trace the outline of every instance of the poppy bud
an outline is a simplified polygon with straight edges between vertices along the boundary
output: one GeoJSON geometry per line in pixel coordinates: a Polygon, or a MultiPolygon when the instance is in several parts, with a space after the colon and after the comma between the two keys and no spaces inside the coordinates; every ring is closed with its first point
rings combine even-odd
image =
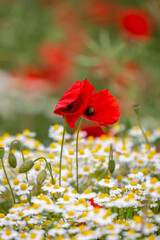
{"type": "Polygon", "coordinates": [[[0,147],[0,159],[3,159],[4,155],[5,152],[3,147],[0,147]]]}
{"type": "Polygon", "coordinates": [[[22,164],[21,165],[19,168],[18,172],[21,173],[25,173],[30,170],[33,166],[34,165],[34,161],[30,160],[28,161],[27,161],[22,164]]]}
{"type": "Polygon", "coordinates": [[[136,115],[138,115],[139,114],[140,106],[139,104],[134,104],[133,107],[133,109],[136,115]]]}
{"type": "Polygon", "coordinates": [[[109,161],[109,170],[111,174],[114,172],[115,168],[115,161],[113,159],[109,161]]]}
{"type": "Polygon", "coordinates": [[[8,158],[9,164],[12,168],[16,168],[17,164],[17,160],[15,156],[12,152],[10,152],[8,158]]]}
{"type": "Polygon", "coordinates": [[[46,170],[42,170],[37,176],[37,185],[43,185],[41,184],[45,181],[47,173],[46,170]]]}

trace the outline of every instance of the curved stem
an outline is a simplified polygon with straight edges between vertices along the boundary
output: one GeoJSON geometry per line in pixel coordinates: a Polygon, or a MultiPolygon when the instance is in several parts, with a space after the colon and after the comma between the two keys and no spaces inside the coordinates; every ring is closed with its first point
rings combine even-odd
{"type": "MultiPolygon", "coordinates": [[[[23,162],[25,162],[25,160],[23,152],[23,148],[21,142],[18,140],[16,139],[12,141],[10,145],[10,153],[12,150],[12,146],[16,141],[19,145],[19,146],[22,156],[23,162]]],[[[28,176],[26,172],[26,179],[28,183],[28,176]]]]}
{"type": "Polygon", "coordinates": [[[38,161],[40,159],[44,159],[46,163],[48,169],[52,180],[52,184],[56,184],[55,183],[52,172],[51,165],[47,163],[49,162],[45,159],[47,158],[41,157],[38,158],[34,160],[34,162],[38,161]]]}
{"type": "Polygon", "coordinates": [[[63,127],[64,125],[62,140],[61,146],[60,159],[59,173],[59,184],[61,187],[61,173],[62,159],[63,147],[64,143],[64,139],[66,127],[66,120],[64,117],[64,122],[63,127]]]}
{"type": "Polygon", "coordinates": [[[16,139],[12,141],[10,147],[10,152],[12,150],[12,146],[16,141],[19,145],[22,156],[23,162],[25,162],[25,160],[23,152],[23,148],[21,142],[18,140],[16,139]]]}
{"type": "Polygon", "coordinates": [[[80,128],[83,120],[83,118],[81,118],[78,126],[76,140],[76,174],[77,188],[77,192],[79,192],[79,188],[78,177],[78,141],[80,128]]]}
{"type": "Polygon", "coordinates": [[[4,164],[3,159],[1,159],[2,167],[6,178],[11,192],[13,199],[14,205],[15,203],[15,199],[11,185],[6,171],[5,168],[4,164]]]}

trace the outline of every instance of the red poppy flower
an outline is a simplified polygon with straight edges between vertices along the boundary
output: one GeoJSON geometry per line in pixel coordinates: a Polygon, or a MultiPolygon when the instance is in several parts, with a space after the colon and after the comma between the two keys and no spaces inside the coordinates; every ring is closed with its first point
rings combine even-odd
{"type": "Polygon", "coordinates": [[[102,127],[97,124],[95,125],[96,124],[92,125],[88,124],[83,126],[82,125],[81,130],[86,132],[87,136],[85,137],[91,136],[96,137],[100,137],[101,135],[105,135],[105,133],[102,128],[102,127]]]}
{"type": "Polygon", "coordinates": [[[125,33],[135,38],[144,40],[151,36],[153,32],[153,22],[150,15],[146,12],[144,10],[133,8],[128,8],[121,11],[120,10],[118,22],[120,23],[120,27],[124,30],[125,33]]]}
{"type": "Polygon", "coordinates": [[[109,91],[110,90],[105,89],[105,90],[95,93],[92,96],[89,100],[87,106],[84,111],[82,116],[86,119],[92,121],[99,123],[100,125],[108,127],[108,125],[115,124],[113,123],[117,122],[120,116],[120,111],[118,103],[114,97],[113,97],[109,91]]]}
{"type": "Polygon", "coordinates": [[[87,105],[88,101],[92,94],[95,90],[95,88],[89,83],[87,79],[85,79],[81,82],[77,80],[66,92],[60,100],[56,106],[54,112],[55,114],[62,115],[66,120],[69,126],[69,127],[74,128],[76,120],[80,117],[87,105]]]}

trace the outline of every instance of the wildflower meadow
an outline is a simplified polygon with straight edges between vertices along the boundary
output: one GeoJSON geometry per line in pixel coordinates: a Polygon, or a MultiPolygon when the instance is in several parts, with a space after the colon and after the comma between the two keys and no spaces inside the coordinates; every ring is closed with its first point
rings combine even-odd
{"type": "Polygon", "coordinates": [[[0,240],[160,240],[160,100],[160,4],[159,0],[75,0],[0,0],[0,240]]]}

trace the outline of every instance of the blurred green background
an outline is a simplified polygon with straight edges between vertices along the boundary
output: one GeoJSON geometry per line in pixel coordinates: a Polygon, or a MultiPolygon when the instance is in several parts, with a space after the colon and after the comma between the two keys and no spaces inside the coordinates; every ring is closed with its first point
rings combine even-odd
{"type": "Polygon", "coordinates": [[[58,0],[0,0],[0,85],[0,130],[1,134],[7,132],[14,134],[28,128],[33,131],[37,131],[37,138],[45,143],[49,126],[57,122],[62,124],[62,118],[53,114],[54,107],[67,88],[78,79],[80,81],[86,78],[96,87],[96,91],[102,90],[107,87],[117,99],[119,103],[121,111],[121,117],[120,121],[125,123],[129,126],[136,123],[132,109],[132,105],[136,103],[141,104],[141,115],[144,126],[148,128],[159,126],[160,114],[159,102],[160,96],[160,72],[159,68],[160,60],[160,2],[156,0],[147,1],[143,0],[125,1],[127,0],[87,0],[70,0],[66,1],[58,0]]]}

